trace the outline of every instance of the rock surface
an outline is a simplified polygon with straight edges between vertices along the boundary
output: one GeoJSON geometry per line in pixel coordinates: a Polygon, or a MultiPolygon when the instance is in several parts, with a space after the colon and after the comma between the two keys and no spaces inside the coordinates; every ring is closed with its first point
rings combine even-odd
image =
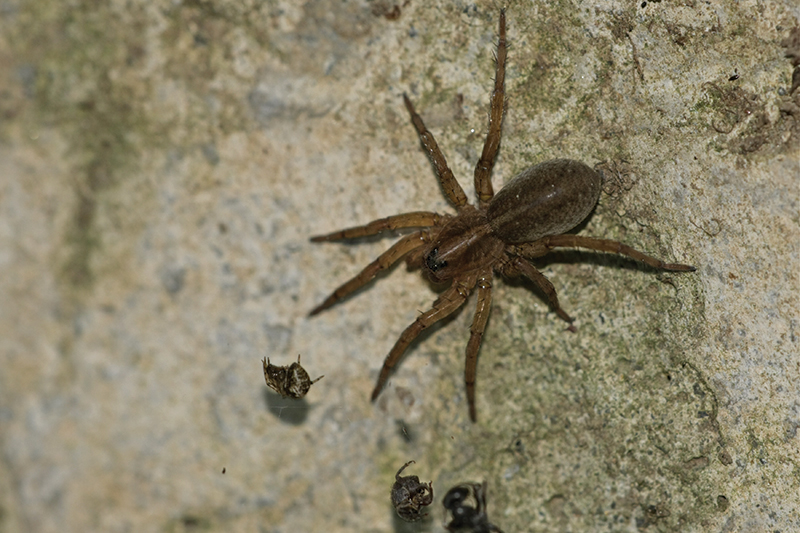
{"type": "Polygon", "coordinates": [[[374,405],[368,399],[384,356],[404,327],[436,298],[430,286],[402,266],[313,320],[307,311],[389,246],[390,239],[366,239],[356,244],[310,244],[308,237],[407,210],[449,210],[401,102],[407,92],[468,192],[486,128],[498,12],[496,3],[356,1],[29,2],[9,1],[0,4],[0,506],[0,531],[441,531],[441,495],[458,482],[488,480],[489,517],[505,531],[800,531],[800,92],[791,81],[800,51],[800,15],[794,2],[507,3],[509,49],[505,132],[494,176],[495,189],[528,165],[558,156],[602,167],[608,180],[599,205],[580,233],[619,240],[664,259],[698,265],[692,275],[657,272],[613,256],[563,250],[537,262],[576,321],[571,333],[526,283],[498,281],[478,369],[478,424],[468,422],[462,363],[475,299],[458,316],[413,346],[374,405]],[[433,482],[436,499],[426,520],[409,526],[396,519],[388,496],[398,467],[413,458],[415,475],[433,482]],[[283,399],[265,387],[260,359],[287,366],[299,355],[312,378],[324,374],[302,401],[283,399]]]}

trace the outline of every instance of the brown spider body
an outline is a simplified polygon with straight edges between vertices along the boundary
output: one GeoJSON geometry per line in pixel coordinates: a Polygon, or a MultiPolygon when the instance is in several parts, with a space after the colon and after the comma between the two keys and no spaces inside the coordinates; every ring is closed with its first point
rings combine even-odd
{"type": "Polygon", "coordinates": [[[516,176],[497,193],[485,207],[465,206],[456,217],[450,219],[429,245],[423,248],[421,266],[425,268],[431,280],[438,283],[453,279],[457,276],[490,268],[502,271],[502,267],[508,263],[506,248],[510,244],[536,241],[548,235],[560,235],[572,229],[586,218],[598,202],[602,181],[600,175],[581,162],[563,159],[555,159],[528,168],[516,176]]]}
{"type": "Polygon", "coordinates": [[[385,359],[372,395],[373,402],[385,384],[391,371],[412,341],[426,328],[451,314],[463,305],[473,291],[477,293],[477,303],[466,351],[465,380],[470,417],[475,422],[475,387],[477,356],[491,307],[491,292],[494,272],[510,277],[522,275],[530,279],[544,294],[558,316],[568,322],[573,321],[561,307],[552,283],[527,260],[540,257],[559,247],[575,247],[625,255],[659,269],[678,271],[694,271],[693,266],[663,262],[616,241],[566,234],[589,215],[599,200],[602,180],[600,175],[582,162],[564,159],[553,159],[528,168],[515,177],[495,195],[493,191],[490,176],[499,147],[505,103],[504,82],[506,54],[505,12],[500,15],[495,84],[491,99],[488,131],[482,154],[475,168],[474,181],[479,203],[471,205],[449,167],[437,143],[405,94],[404,101],[423,146],[429,155],[444,193],[457,210],[455,216],[423,211],[395,215],[355,227],[312,238],[313,242],[335,241],[371,235],[399,228],[422,228],[403,237],[356,276],[339,287],[321,304],[311,311],[311,316],[321,312],[369,282],[380,272],[405,257],[409,266],[423,269],[433,282],[450,282],[449,286],[434,303],[431,309],[421,314],[401,335],[385,359]]]}

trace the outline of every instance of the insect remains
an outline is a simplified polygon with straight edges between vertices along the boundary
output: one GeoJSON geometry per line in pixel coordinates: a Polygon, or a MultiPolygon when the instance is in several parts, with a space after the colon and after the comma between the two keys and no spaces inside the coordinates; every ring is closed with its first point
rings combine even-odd
{"type": "Polygon", "coordinates": [[[472,205],[450,169],[440,148],[405,93],[403,99],[421,143],[431,160],[443,191],[456,210],[454,215],[420,211],[389,216],[366,224],[311,238],[311,242],[329,242],[368,236],[400,228],[420,228],[404,236],[354,277],[339,287],[309,314],[316,315],[362,287],[382,271],[404,258],[410,268],[421,268],[433,282],[449,285],[428,310],[421,314],[401,335],[385,359],[371,397],[375,401],[392,370],[413,340],[426,328],[452,314],[464,304],[472,292],[477,292],[477,303],[466,349],[465,382],[470,418],[476,421],[475,392],[477,357],[490,311],[495,272],[505,277],[524,276],[531,280],[546,297],[553,311],[564,321],[573,322],[560,305],[554,285],[528,261],[543,256],[555,248],[572,247],[624,255],[658,269],[683,272],[696,270],[693,266],[663,262],[617,241],[567,234],[589,215],[599,201],[603,177],[584,163],[566,159],[549,160],[528,168],[509,181],[498,193],[494,194],[490,178],[500,144],[505,99],[504,82],[507,54],[505,12],[500,11],[494,90],[491,95],[488,129],[482,152],[474,170],[474,184],[478,204],[472,205]]]}
{"type": "Polygon", "coordinates": [[[288,366],[282,366],[272,365],[267,357],[262,360],[266,385],[284,397],[288,397],[296,399],[301,399],[306,395],[311,386],[325,376],[321,376],[312,381],[307,372],[300,364],[300,355],[298,354],[297,362],[288,366]]]}
{"type": "Polygon", "coordinates": [[[433,493],[432,482],[422,483],[416,475],[408,476],[399,476],[409,465],[416,461],[409,461],[400,468],[396,474],[394,483],[391,490],[391,501],[399,517],[406,521],[411,522],[419,521],[427,514],[421,514],[421,509],[431,504],[433,500],[433,493]]]}
{"type": "Polygon", "coordinates": [[[445,509],[445,516],[449,513],[451,518],[450,522],[445,518],[445,529],[452,532],[477,533],[502,533],[501,529],[495,525],[490,523],[486,511],[486,498],[487,484],[485,480],[482,484],[468,483],[452,487],[445,495],[442,502],[445,509]],[[467,502],[470,495],[475,502],[474,506],[467,502]]]}

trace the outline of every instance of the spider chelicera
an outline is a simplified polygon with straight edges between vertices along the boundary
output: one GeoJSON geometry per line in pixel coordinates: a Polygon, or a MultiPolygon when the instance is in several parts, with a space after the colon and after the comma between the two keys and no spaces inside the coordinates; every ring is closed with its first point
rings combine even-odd
{"type": "Polygon", "coordinates": [[[500,142],[505,100],[504,81],[507,50],[506,43],[505,11],[501,11],[496,59],[496,77],[491,98],[488,131],[481,156],[474,170],[474,184],[478,200],[477,205],[470,204],[462,188],[456,180],[431,132],[427,130],[408,97],[403,95],[404,102],[421,141],[431,160],[443,191],[456,210],[455,215],[421,211],[395,215],[355,227],[312,238],[312,242],[336,241],[373,235],[400,228],[424,228],[404,236],[357,275],[339,287],[309,315],[316,315],[366,284],[378,274],[404,257],[410,268],[422,268],[434,283],[449,283],[449,287],[437,298],[431,309],[421,314],[401,335],[385,360],[371,397],[375,401],[394,367],[412,341],[426,328],[450,315],[462,306],[474,290],[477,294],[477,303],[466,351],[465,379],[470,418],[476,421],[475,388],[477,356],[491,307],[491,294],[494,272],[506,277],[526,276],[540,289],[557,315],[567,322],[573,321],[559,304],[554,285],[526,259],[542,257],[557,247],[573,247],[625,255],[655,268],[673,271],[695,271],[693,266],[663,262],[616,241],[566,234],[586,218],[598,202],[602,184],[602,176],[581,162],[564,159],[550,160],[528,168],[516,176],[495,195],[490,178],[500,142]]]}

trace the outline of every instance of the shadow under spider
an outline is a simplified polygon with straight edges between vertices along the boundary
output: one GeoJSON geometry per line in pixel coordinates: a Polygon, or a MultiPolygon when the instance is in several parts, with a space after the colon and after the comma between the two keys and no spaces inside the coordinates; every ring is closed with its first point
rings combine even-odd
{"type": "Polygon", "coordinates": [[[282,396],[265,386],[263,392],[263,399],[266,406],[271,413],[282,422],[291,425],[297,426],[305,422],[308,416],[311,406],[305,398],[297,399],[282,396]]]}

